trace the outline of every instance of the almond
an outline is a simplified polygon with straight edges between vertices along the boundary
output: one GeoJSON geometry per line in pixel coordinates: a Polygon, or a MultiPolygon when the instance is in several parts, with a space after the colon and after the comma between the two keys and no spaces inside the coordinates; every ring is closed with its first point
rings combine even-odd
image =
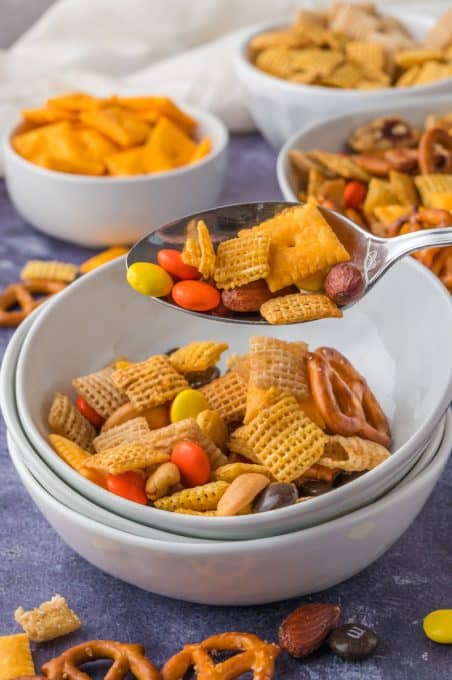
{"type": "Polygon", "coordinates": [[[240,287],[229,290],[223,290],[221,296],[223,305],[228,309],[235,312],[258,312],[262,304],[273,297],[286,294],[285,290],[271,293],[265,281],[261,279],[252,282],[240,287]]]}
{"type": "Polygon", "coordinates": [[[293,611],[281,624],[279,630],[279,642],[282,649],[295,658],[301,658],[307,656],[320,647],[332,629],[337,625],[340,615],[340,606],[324,603],[314,603],[302,606],[293,611]]]}

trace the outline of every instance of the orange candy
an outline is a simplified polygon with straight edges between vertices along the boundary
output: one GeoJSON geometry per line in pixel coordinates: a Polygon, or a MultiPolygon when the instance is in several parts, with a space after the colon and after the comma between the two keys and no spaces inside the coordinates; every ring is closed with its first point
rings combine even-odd
{"type": "Polygon", "coordinates": [[[360,181],[354,180],[347,183],[344,189],[344,207],[353,209],[357,210],[361,208],[364,202],[366,197],[367,191],[366,187],[360,181]]]}
{"type": "Polygon", "coordinates": [[[98,414],[85,400],[82,396],[78,396],[76,400],[75,404],[77,408],[84,417],[96,428],[100,429],[105,421],[103,417],[98,414]]]}
{"type": "Polygon", "coordinates": [[[175,445],[172,451],[171,460],[179,469],[184,484],[189,487],[193,487],[205,484],[209,481],[211,469],[208,455],[200,446],[190,441],[184,441],[175,445]]]}
{"type": "Polygon", "coordinates": [[[172,289],[172,296],[175,303],[180,306],[189,310],[202,312],[212,310],[220,304],[220,292],[214,287],[204,282],[191,280],[181,281],[175,284],[172,289]]]}
{"type": "Polygon", "coordinates": [[[145,491],[145,479],[137,472],[133,471],[129,471],[117,475],[107,474],[107,487],[110,492],[137,503],[147,505],[147,497],[145,491]]]}
{"type": "Polygon", "coordinates": [[[158,264],[169,273],[180,279],[185,280],[200,279],[200,272],[193,266],[185,264],[182,260],[180,252],[174,249],[161,249],[157,255],[158,264]]]}

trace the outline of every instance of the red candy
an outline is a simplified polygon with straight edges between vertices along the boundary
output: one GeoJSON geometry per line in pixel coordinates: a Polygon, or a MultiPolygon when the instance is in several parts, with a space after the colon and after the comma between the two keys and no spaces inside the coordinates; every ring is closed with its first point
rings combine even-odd
{"type": "Polygon", "coordinates": [[[77,408],[82,414],[93,426],[100,429],[105,421],[103,417],[98,414],[85,400],[82,396],[78,396],[76,400],[75,404],[77,408]]]}
{"type": "Polygon", "coordinates": [[[347,183],[344,190],[344,207],[353,209],[357,210],[361,208],[364,202],[366,197],[367,191],[366,187],[359,181],[354,180],[347,183]]]}
{"type": "Polygon", "coordinates": [[[208,311],[218,306],[221,300],[220,293],[216,288],[209,284],[199,281],[188,280],[182,281],[175,284],[172,289],[172,296],[175,303],[183,308],[194,311],[208,311]]]}
{"type": "Polygon", "coordinates": [[[160,266],[168,272],[178,278],[184,280],[200,279],[200,273],[195,267],[185,264],[182,260],[180,252],[174,249],[161,249],[157,255],[157,259],[160,266]]]}
{"type": "Polygon", "coordinates": [[[106,477],[108,490],[113,493],[122,497],[140,504],[147,505],[147,497],[145,491],[145,481],[142,475],[134,471],[129,471],[117,475],[109,474],[106,477]]]}
{"type": "Polygon", "coordinates": [[[209,481],[211,469],[209,458],[205,450],[198,445],[190,441],[184,441],[175,445],[172,451],[171,460],[178,468],[181,474],[182,480],[186,486],[191,487],[202,485],[209,481]]]}

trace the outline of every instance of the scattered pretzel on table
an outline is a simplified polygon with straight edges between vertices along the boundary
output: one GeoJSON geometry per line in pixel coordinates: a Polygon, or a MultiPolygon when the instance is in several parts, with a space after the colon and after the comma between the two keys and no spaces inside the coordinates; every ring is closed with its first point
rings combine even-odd
{"type": "Polygon", "coordinates": [[[35,279],[17,283],[10,284],[0,295],[0,327],[16,327],[40,304],[66,287],[65,283],[43,279],[35,279]],[[32,296],[41,294],[45,296],[37,300],[32,296]],[[17,310],[13,307],[20,307],[17,310]]]}
{"type": "Polygon", "coordinates": [[[139,644],[129,644],[105,640],[96,640],[85,642],[68,649],[59,656],[44,664],[41,669],[46,680],[89,680],[89,676],[78,669],[79,665],[101,659],[113,659],[113,664],[105,675],[105,680],[123,680],[129,672],[138,680],[161,680],[161,674],[151,661],[144,656],[144,647],[139,644]]]}
{"type": "Polygon", "coordinates": [[[329,429],[344,436],[351,436],[356,435],[378,443],[386,447],[390,445],[391,437],[388,422],[382,410],[364,378],[357,372],[349,361],[335,349],[323,347],[308,355],[308,369],[312,393],[317,406],[329,429]]]}
{"type": "Polygon", "coordinates": [[[200,643],[187,645],[178,653],[168,660],[162,670],[163,680],[182,680],[189,669],[195,667],[197,680],[232,680],[247,672],[252,671],[254,680],[271,680],[274,676],[274,668],[275,660],[279,652],[279,647],[274,644],[266,643],[255,635],[251,634],[235,632],[230,632],[212,636],[200,643]],[[209,653],[214,651],[239,651],[240,653],[222,662],[215,664],[209,653]]]}

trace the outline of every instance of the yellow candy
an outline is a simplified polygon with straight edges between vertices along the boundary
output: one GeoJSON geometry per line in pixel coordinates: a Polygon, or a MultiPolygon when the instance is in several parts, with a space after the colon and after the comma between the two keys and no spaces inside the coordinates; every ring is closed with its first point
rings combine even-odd
{"type": "Polygon", "coordinates": [[[317,273],[304,279],[297,284],[300,289],[307,290],[311,292],[317,292],[322,290],[325,278],[326,278],[327,270],[322,271],[317,273]]]}
{"type": "Polygon", "coordinates": [[[142,294],[147,296],[162,297],[168,295],[171,290],[173,285],[173,281],[170,275],[162,268],[158,265],[145,262],[136,262],[129,267],[127,271],[127,280],[129,284],[133,289],[142,294]]]}
{"type": "Polygon", "coordinates": [[[452,644],[452,609],[443,609],[430,612],[424,619],[423,624],[424,633],[431,640],[441,644],[452,644]]]}
{"type": "Polygon", "coordinates": [[[207,400],[203,393],[194,389],[185,389],[178,394],[174,399],[171,405],[170,412],[170,418],[172,423],[178,422],[187,418],[196,418],[197,415],[210,407],[207,400]]]}

